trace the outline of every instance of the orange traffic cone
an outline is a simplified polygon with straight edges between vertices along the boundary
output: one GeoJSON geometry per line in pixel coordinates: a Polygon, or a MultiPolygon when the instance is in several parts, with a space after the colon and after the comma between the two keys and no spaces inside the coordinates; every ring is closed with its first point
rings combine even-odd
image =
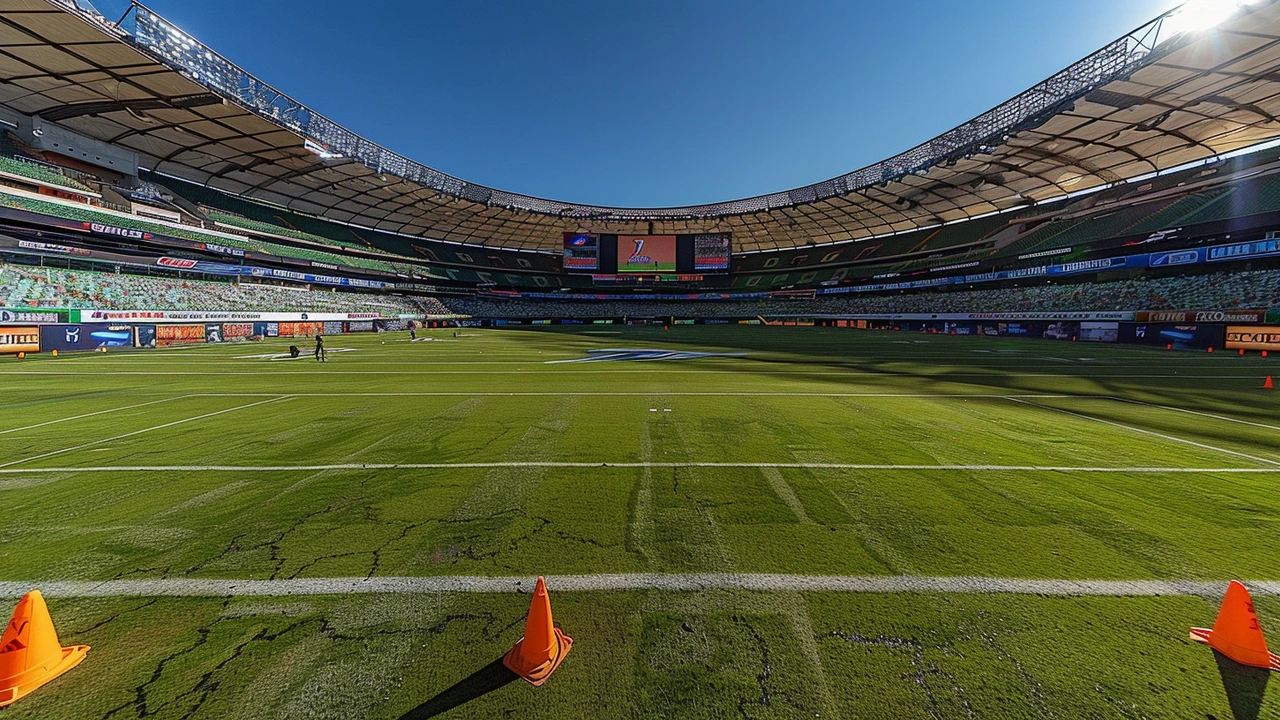
{"type": "Polygon", "coordinates": [[[38,590],[32,590],[20,600],[0,642],[0,707],[9,705],[74,667],[84,659],[89,646],[79,645],[66,648],[61,647],[44,599],[38,590]]]}
{"type": "Polygon", "coordinates": [[[1272,376],[1268,375],[1264,380],[1263,389],[1274,389],[1273,381],[1272,376]]]}
{"type": "Polygon", "coordinates": [[[1192,628],[1189,633],[1192,640],[1206,644],[1238,663],[1250,666],[1280,671],[1280,657],[1268,651],[1249,592],[1242,584],[1236,581],[1230,581],[1219,614],[1212,629],[1192,628]]]}
{"type": "Polygon", "coordinates": [[[572,647],[573,640],[553,624],[549,598],[543,577],[538,577],[527,620],[525,635],[503,658],[504,665],[534,686],[541,686],[561,663],[572,647]]]}

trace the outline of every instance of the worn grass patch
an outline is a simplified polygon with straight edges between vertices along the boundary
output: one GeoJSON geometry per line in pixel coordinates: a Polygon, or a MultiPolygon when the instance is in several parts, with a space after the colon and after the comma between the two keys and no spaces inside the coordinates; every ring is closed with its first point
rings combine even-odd
{"type": "MultiPolygon", "coordinates": [[[[329,363],[273,363],[240,356],[283,350],[288,341],[194,349],[179,354],[115,353],[1,361],[0,471],[0,580],[30,581],[184,578],[270,579],[386,576],[721,572],[839,575],[952,575],[1060,579],[1280,579],[1278,474],[1227,474],[1214,468],[1280,468],[1280,431],[1274,396],[1257,389],[1273,360],[1045,342],[814,329],[675,326],[669,331],[618,327],[621,337],[570,332],[468,331],[455,342],[380,344],[384,336],[345,337],[329,363]],[[689,362],[546,364],[608,346],[655,347],[748,354],[689,362]],[[693,467],[705,463],[1094,467],[1121,471],[693,467]],[[362,464],[478,463],[504,466],[370,469],[362,464]],[[1134,472],[1141,467],[1192,468],[1192,473],[1134,472]],[[677,464],[621,469],[612,463],[677,464]],[[160,472],[109,469],[166,465],[160,472]]],[[[1214,602],[1195,598],[1041,598],[1020,596],[628,591],[556,594],[555,617],[578,642],[554,680],[537,690],[485,670],[520,637],[526,595],[51,599],[63,641],[94,645],[85,664],[4,712],[14,718],[400,717],[416,708],[462,718],[495,716],[749,718],[1278,717],[1278,690],[1186,640],[1187,627],[1212,623],[1214,602]]],[[[1259,598],[1264,628],[1280,638],[1280,602],[1259,598]]]]}

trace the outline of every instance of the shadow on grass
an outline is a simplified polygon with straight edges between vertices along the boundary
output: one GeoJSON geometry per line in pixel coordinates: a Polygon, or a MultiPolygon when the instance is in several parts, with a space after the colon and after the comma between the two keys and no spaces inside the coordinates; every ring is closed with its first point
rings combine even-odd
{"type": "Polygon", "coordinates": [[[1271,672],[1266,669],[1247,666],[1237,663],[1215,650],[1215,657],[1234,720],[1257,720],[1271,672]]]}
{"type": "Polygon", "coordinates": [[[520,677],[503,665],[502,658],[499,658],[413,709],[400,716],[399,720],[418,720],[434,717],[503,687],[520,677]]]}

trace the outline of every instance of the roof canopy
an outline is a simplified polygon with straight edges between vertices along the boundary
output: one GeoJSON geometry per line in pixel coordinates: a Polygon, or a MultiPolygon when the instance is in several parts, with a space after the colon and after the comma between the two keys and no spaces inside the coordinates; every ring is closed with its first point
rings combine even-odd
{"type": "Polygon", "coordinates": [[[609,208],[546,200],[479,186],[416,163],[346,130],[257,79],[139,4],[117,24],[76,6],[73,0],[2,0],[0,26],[0,101],[13,109],[138,152],[145,168],[333,220],[414,236],[513,249],[558,251],[565,231],[684,233],[730,231],[737,251],[765,250],[855,240],[961,220],[1118,182],[1280,137],[1280,3],[1268,0],[1248,6],[1210,32],[1171,34],[1164,15],[983,115],[895,157],[839,177],[788,191],[723,203],[675,208],[609,208]]]}

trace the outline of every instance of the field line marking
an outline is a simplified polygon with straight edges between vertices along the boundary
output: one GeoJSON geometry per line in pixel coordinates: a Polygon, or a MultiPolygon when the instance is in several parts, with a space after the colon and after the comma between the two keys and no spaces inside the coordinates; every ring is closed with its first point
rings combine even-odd
{"type": "Polygon", "coordinates": [[[525,468],[629,469],[684,468],[767,469],[818,469],[888,471],[1036,472],[1122,473],[1139,474],[1280,474],[1280,463],[1274,463],[1275,467],[1225,467],[1209,468],[1144,466],[1121,467],[1086,466],[988,465],[963,465],[957,464],[919,465],[831,463],[688,462],[614,462],[498,461],[493,462],[425,463],[352,463],[296,465],[180,465],[104,466],[41,468],[10,468],[0,465],[0,475],[46,473],[124,472],[267,472],[346,470],[407,470],[525,468]]]}
{"type": "Polygon", "coordinates": [[[1027,401],[1027,400],[1009,396],[1010,401],[1093,421],[1139,433],[1144,434],[1217,452],[1236,456],[1273,466],[1280,467],[1280,461],[1255,456],[1157,432],[1059,408],[1027,401]]]}
{"type": "MultiPolygon", "coordinates": [[[[598,369],[593,363],[587,368],[575,364],[572,370],[545,370],[541,363],[530,363],[530,370],[460,370],[438,371],[404,370],[295,370],[272,372],[272,376],[296,375],[317,376],[350,375],[518,375],[537,374],[546,377],[571,377],[584,374],[606,374],[773,375],[861,377],[903,377],[926,378],[946,381],[952,378],[988,378],[1002,377],[1106,379],[1237,380],[1256,381],[1264,373],[1195,375],[1183,374],[1081,373],[1005,373],[993,368],[992,372],[984,373],[978,372],[943,374],[899,372],[827,371],[792,370],[702,370],[656,369],[659,365],[650,362],[647,369],[598,369]]],[[[262,372],[158,371],[131,371],[105,372],[99,374],[111,376],[182,376],[223,377],[246,376],[261,377],[262,372]]],[[[31,371],[2,370],[0,375],[84,376],[79,372],[31,371]]]]}
{"type": "MultiPolygon", "coordinates": [[[[631,574],[547,575],[546,584],[557,592],[584,592],[642,590],[696,592],[717,589],[760,591],[829,592],[881,594],[909,593],[1006,594],[1077,597],[1193,596],[1215,598],[1223,595],[1228,581],[1178,580],[1081,580],[983,577],[887,576],[830,576],[741,573],[631,574]]],[[[15,598],[37,587],[45,596],[63,598],[164,596],[171,597],[291,596],[304,595],[484,593],[529,593],[536,580],[531,576],[486,577],[475,576],[389,577],[342,577],[263,580],[187,578],[140,579],[96,581],[0,581],[0,597],[15,598]]],[[[1254,595],[1280,596],[1280,581],[1244,581],[1254,595]]]]}
{"type": "Polygon", "coordinates": [[[1280,426],[1271,425],[1243,420],[1236,418],[1171,406],[1114,396],[1108,396],[1112,399],[1123,402],[1191,414],[1198,416],[1221,420],[1267,429],[1280,431],[1280,426]]]}
{"type": "Polygon", "coordinates": [[[123,439],[141,434],[174,426],[260,405],[289,399],[288,394],[261,401],[209,413],[127,433],[113,437],[89,442],[83,444],[1,464],[0,471],[11,466],[25,463],[105,443],[123,439]]]}
{"type": "Polygon", "coordinates": [[[188,394],[123,407],[113,408],[35,424],[27,426],[0,431],[0,435],[32,429],[68,421],[76,420],[109,413],[137,408],[161,403],[190,398],[197,395],[188,394]]]}
{"type": "MultiPolygon", "coordinates": [[[[457,391],[438,391],[434,392],[361,392],[317,393],[288,393],[292,397],[501,397],[507,396],[524,397],[596,396],[605,397],[629,396],[642,397],[690,396],[731,397],[819,397],[848,398],[963,398],[989,398],[1002,399],[1012,397],[1047,399],[1064,398],[1083,398],[1112,399],[1110,395],[975,393],[841,393],[764,391],[760,392],[708,391],[639,392],[625,391],[516,391],[512,392],[490,391],[475,392],[457,391]]],[[[190,397],[265,397],[278,395],[276,393],[194,393],[190,397]]]]}

